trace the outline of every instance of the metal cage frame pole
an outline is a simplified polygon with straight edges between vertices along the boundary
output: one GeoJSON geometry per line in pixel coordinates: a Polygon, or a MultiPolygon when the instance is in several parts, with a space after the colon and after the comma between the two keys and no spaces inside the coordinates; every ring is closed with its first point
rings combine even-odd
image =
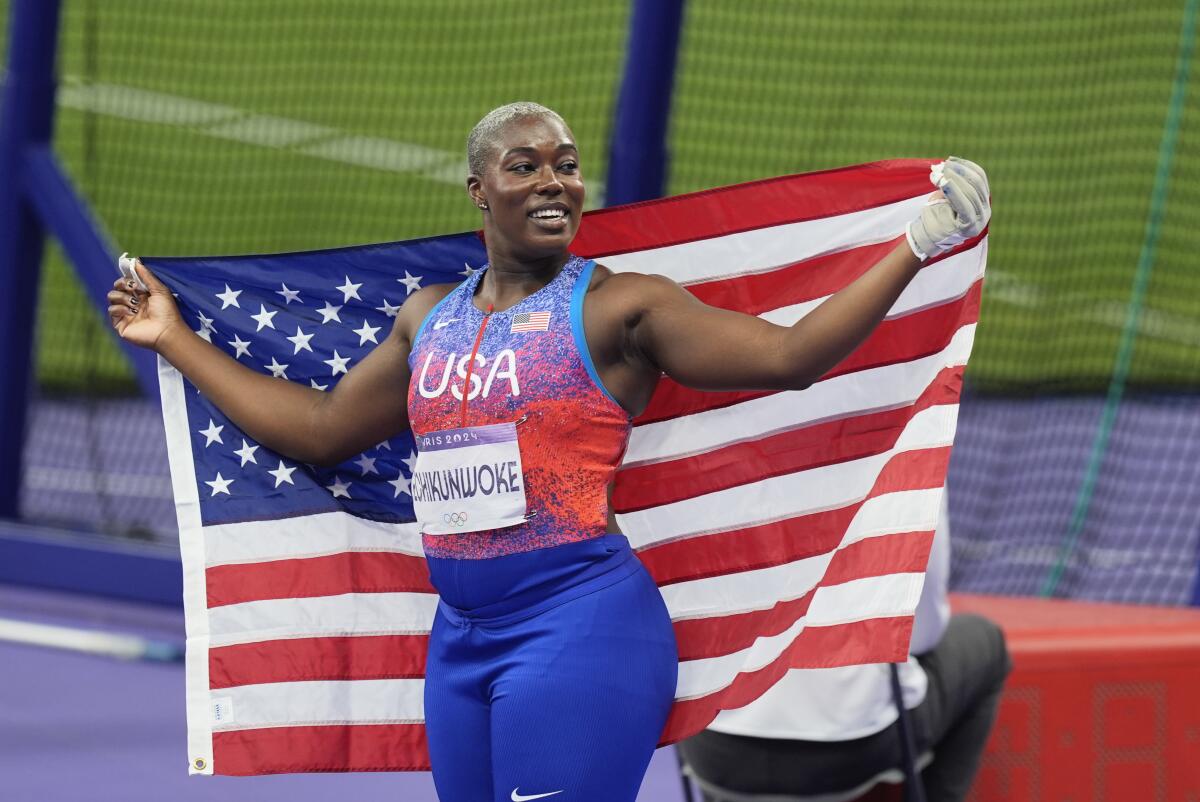
{"type": "MultiPolygon", "coordinates": [[[[18,511],[19,482],[28,404],[32,395],[36,308],[45,235],[50,233],[60,242],[96,308],[103,310],[108,304],[105,297],[114,277],[116,252],[54,156],[52,142],[56,88],[55,67],[61,9],[59,0],[13,0],[10,10],[8,58],[0,98],[0,274],[8,287],[0,296],[0,424],[0,518],[16,518],[18,511]]],[[[154,355],[121,343],[144,393],[153,394],[157,389],[157,370],[154,355]]]]}
{"type": "Polygon", "coordinates": [[[635,0],[631,14],[626,62],[619,94],[611,138],[605,204],[609,206],[662,197],[665,192],[669,160],[667,137],[678,51],[686,0],[635,0]]]}
{"type": "Polygon", "coordinates": [[[20,470],[27,410],[33,375],[32,360],[37,292],[45,231],[40,218],[23,192],[26,150],[31,146],[49,144],[53,125],[54,71],[60,4],[41,0],[15,0],[11,6],[9,54],[0,101],[0,272],[7,287],[0,295],[0,405],[0,517],[16,517],[20,483],[20,470]]]}

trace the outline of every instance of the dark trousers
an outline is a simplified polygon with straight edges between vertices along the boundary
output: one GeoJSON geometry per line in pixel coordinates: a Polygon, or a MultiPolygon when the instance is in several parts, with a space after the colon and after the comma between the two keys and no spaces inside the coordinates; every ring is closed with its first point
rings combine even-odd
{"type": "MultiPolygon", "coordinates": [[[[958,802],[967,796],[995,717],[1003,685],[1012,665],[999,627],[979,615],[953,615],[941,640],[933,650],[917,658],[928,676],[928,690],[924,701],[909,713],[919,754],[932,750],[933,762],[921,773],[928,802],[958,802]]],[[[677,745],[698,776],[722,788],[743,793],[787,795],[814,795],[851,790],[890,768],[901,768],[902,755],[897,723],[876,734],[848,741],[822,742],[747,737],[707,731],[677,745]]]]}

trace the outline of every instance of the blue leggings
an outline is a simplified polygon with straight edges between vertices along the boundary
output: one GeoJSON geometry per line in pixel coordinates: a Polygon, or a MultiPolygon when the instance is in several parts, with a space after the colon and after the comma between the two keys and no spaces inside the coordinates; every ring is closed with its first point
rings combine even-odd
{"type": "Polygon", "coordinates": [[[677,653],[672,627],[660,593],[621,535],[609,536],[503,557],[479,560],[429,558],[431,577],[442,597],[431,633],[425,685],[426,728],[435,785],[441,802],[509,802],[550,798],[554,802],[633,802],[672,705],[677,679],[677,653]]]}

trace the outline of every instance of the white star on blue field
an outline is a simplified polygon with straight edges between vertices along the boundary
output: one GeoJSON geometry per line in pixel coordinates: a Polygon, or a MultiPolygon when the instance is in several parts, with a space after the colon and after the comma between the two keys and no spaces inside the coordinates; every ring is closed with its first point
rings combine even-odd
{"type": "MultiPolygon", "coordinates": [[[[432,284],[461,282],[463,275],[483,266],[487,258],[480,240],[472,233],[415,241],[277,256],[188,259],[142,259],[176,293],[183,316],[190,327],[244,365],[263,373],[324,391],[333,391],[338,381],[387,336],[406,297],[432,284]]],[[[186,382],[185,398],[202,522],[208,524],[282,518],[338,510],[374,520],[408,523],[414,520],[409,486],[416,449],[408,431],[378,444],[334,467],[314,467],[278,454],[250,438],[186,382]]]]}

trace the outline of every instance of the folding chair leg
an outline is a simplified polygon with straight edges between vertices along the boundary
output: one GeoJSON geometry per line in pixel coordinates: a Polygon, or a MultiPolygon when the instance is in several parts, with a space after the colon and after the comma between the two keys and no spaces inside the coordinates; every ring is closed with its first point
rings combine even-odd
{"type": "Polygon", "coordinates": [[[686,765],[679,749],[675,748],[675,752],[679,769],[679,774],[681,779],[684,802],[696,802],[691,781],[686,770],[686,765]]]}
{"type": "Polygon", "coordinates": [[[889,666],[893,698],[898,711],[898,732],[901,740],[902,766],[905,776],[905,802],[926,802],[923,785],[917,769],[915,741],[908,712],[904,704],[897,664],[892,662],[889,666]]]}

